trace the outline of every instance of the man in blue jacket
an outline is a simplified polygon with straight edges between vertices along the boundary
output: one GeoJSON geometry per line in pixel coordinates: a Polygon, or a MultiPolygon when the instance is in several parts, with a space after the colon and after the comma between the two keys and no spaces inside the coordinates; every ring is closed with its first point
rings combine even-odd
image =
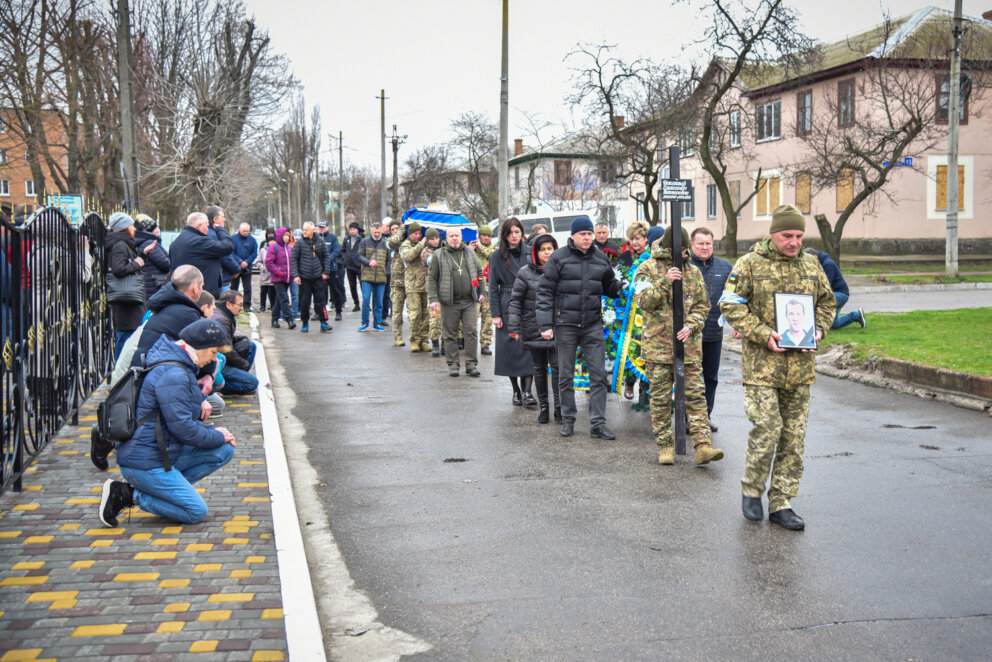
{"type": "Polygon", "coordinates": [[[327,280],[327,285],[330,296],[329,301],[333,303],[335,310],[335,320],[341,320],[343,307],[345,303],[344,276],[340,242],[334,233],[330,231],[326,220],[320,220],[317,225],[317,232],[325,242],[328,251],[330,266],[330,274],[327,280]]]}
{"type": "Polygon", "coordinates": [[[232,255],[233,245],[230,236],[221,224],[215,224],[213,236],[209,235],[210,224],[206,215],[200,212],[193,212],[187,217],[186,226],[170,245],[170,261],[174,270],[182,265],[191,265],[199,269],[204,280],[204,288],[216,297],[221,294],[222,271],[221,258],[232,255]]]}
{"type": "MultiPolygon", "coordinates": [[[[690,237],[691,263],[701,270],[703,275],[711,305],[708,317],[704,325],[702,337],[702,366],[708,415],[711,415],[714,406],[722,351],[723,329],[719,324],[720,312],[719,301],[733,265],[728,261],[713,255],[713,234],[708,228],[699,227],[694,229],[690,237]]],[[[710,428],[715,433],[718,429],[710,419],[710,428]]]]}
{"type": "Polygon", "coordinates": [[[104,525],[112,528],[118,525],[117,516],[125,509],[136,506],[147,512],[184,524],[196,524],[207,515],[207,505],[192,485],[224,466],[232,459],[236,442],[234,435],[225,428],[216,428],[200,421],[202,395],[195,379],[199,369],[215,361],[218,353],[229,348],[226,331],[214,320],[199,320],[181,330],[179,342],[160,338],[149,353],[148,364],[155,367],[146,374],[137,402],[136,416],[139,420],[157,412],[158,416],[139,426],[132,437],[118,448],[117,459],[124,481],[107,480],[102,489],[99,516],[104,525]]]}
{"type": "Polygon", "coordinates": [[[204,314],[196,304],[204,287],[203,278],[196,266],[184,265],[175,270],[169,283],[163,286],[147,303],[152,314],[144,324],[141,336],[131,362],[131,366],[142,366],[142,358],[163,335],[172,341],[178,340],[179,334],[185,327],[201,318],[204,314]]]}
{"type": "Polygon", "coordinates": [[[805,252],[817,258],[829,281],[836,300],[837,310],[831,329],[836,329],[844,327],[855,322],[859,323],[863,330],[867,325],[863,310],[859,308],[854,311],[841,315],[840,310],[848,301],[850,297],[850,290],[836,262],[831,259],[828,253],[811,248],[806,248],[805,252]]]}
{"type": "MultiPolygon", "coordinates": [[[[241,267],[234,253],[233,248],[234,241],[232,237],[232,249],[228,254],[221,257],[221,283],[220,292],[222,293],[231,287],[232,278],[241,272],[241,267]]],[[[223,230],[226,219],[226,215],[223,209],[217,206],[207,206],[204,211],[208,220],[208,236],[216,240],[220,238],[215,228],[219,227],[223,230]]]]}
{"type": "Polygon", "coordinates": [[[234,246],[233,256],[239,267],[239,273],[233,275],[231,282],[231,289],[237,291],[242,284],[244,307],[244,311],[251,312],[252,308],[252,271],[254,263],[258,255],[258,245],[256,240],[251,234],[251,226],[247,223],[240,223],[238,234],[232,235],[232,242],[234,246]]]}

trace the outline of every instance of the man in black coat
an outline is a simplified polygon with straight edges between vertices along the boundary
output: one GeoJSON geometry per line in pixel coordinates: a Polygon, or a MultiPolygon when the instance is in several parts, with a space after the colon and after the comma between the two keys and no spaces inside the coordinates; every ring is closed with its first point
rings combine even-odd
{"type": "Polygon", "coordinates": [[[604,222],[596,223],[595,230],[595,246],[601,250],[605,254],[611,265],[616,264],[619,254],[619,246],[609,238],[610,229],[608,224],[604,222]]]}
{"type": "Polygon", "coordinates": [[[605,425],[607,382],[605,367],[605,347],[602,318],[602,296],[617,298],[623,290],[605,254],[593,246],[595,238],[591,220],[584,215],[573,220],[567,246],[556,250],[547,261],[538,287],[537,302],[537,322],[543,338],[547,340],[555,339],[559,363],[559,386],[563,424],[558,434],[565,437],[572,436],[577,411],[574,390],[574,374],[576,351],[580,345],[589,371],[590,432],[592,436],[610,440],[616,437],[605,425]]]}
{"type": "Polygon", "coordinates": [[[172,242],[170,249],[170,261],[174,269],[182,265],[192,265],[199,270],[203,278],[203,287],[216,297],[220,296],[223,270],[220,260],[233,252],[233,244],[229,234],[224,228],[222,224],[216,223],[213,227],[216,239],[208,235],[209,222],[205,213],[193,212],[187,217],[186,226],[176,239],[172,242]]]}
{"type": "Polygon", "coordinates": [[[361,226],[356,222],[354,214],[346,214],[346,219],[350,219],[348,227],[348,235],[342,244],[342,259],[349,283],[353,304],[353,312],[358,312],[360,308],[360,302],[358,292],[358,284],[362,265],[359,259],[358,247],[364,237],[361,226]]]}
{"type": "Polygon", "coordinates": [[[245,336],[236,334],[237,324],[236,315],[244,309],[244,298],[238,291],[232,289],[223,293],[216,303],[212,318],[221,324],[231,341],[231,349],[225,353],[226,362],[221,372],[224,378],[224,385],[219,392],[226,394],[252,394],[257,388],[259,383],[257,378],[249,372],[252,368],[257,346],[245,336]]]}
{"type": "Polygon", "coordinates": [[[198,269],[190,265],[184,265],[174,269],[170,283],[165,284],[147,303],[152,314],[142,328],[142,334],[131,361],[131,366],[139,366],[143,364],[143,357],[163,334],[173,341],[179,340],[179,332],[188,325],[201,318],[203,314],[197,303],[204,286],[202,275],[198,269]]]}
{"type": "Polygon", "coordinates": [[[329,276],[327,282],[330,297],[335,309],[335,320],[341,320],[343,307],[345,303],[344,276],[344,269],[342,265],[341,245],[336,235],[330,231],[326,220],[320,220],[317,225],[317,231],[320,238],[324,240],[328,251],[329,269],[329,276]]]}
{"type": "Polygon", "coordinates": [[[315,235],[315,225],[308,221],[303,225],[301,238],[294,245],[291,256],[291,272],[294,280],[300,287],[301,332],[305,333],[309,331],[310,307],[312,297],[315,315],[321,320],[321,333],[333,329],[328,323],[326,308],[326,297],[327,289],[326,282],[330,275],[329,258],[326,244],[322,238],[315,235]]]}

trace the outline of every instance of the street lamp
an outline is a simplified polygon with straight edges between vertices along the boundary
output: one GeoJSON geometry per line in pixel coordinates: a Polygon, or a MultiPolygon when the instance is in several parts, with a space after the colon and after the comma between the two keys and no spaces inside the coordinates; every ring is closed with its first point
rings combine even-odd
{"type": "MultiPolygon", "coordinates": [[[[288,211],[290,216],[293,217],[294,215],[294,211],[292,203],[292,186],[291,182],[287,181],[288,211]]],[[[296,171],[292,169],[288,169],[287,171],[295,180],[296,171]]],[[[300,217],[296,216],[298,223],[300,217]]],[[[291,224],[293,222],[291,217],[290,222],[291,224]]]]}
{"type": "MultiPolygon", "coordinates": [[[[284,227],[283,219],[281,203],[281,183],[277,185],[279,193],[279,221],[280,227],[284,227]]],[[[287,182],[286,178],[280,178],[280,182],[287,182]]]]}

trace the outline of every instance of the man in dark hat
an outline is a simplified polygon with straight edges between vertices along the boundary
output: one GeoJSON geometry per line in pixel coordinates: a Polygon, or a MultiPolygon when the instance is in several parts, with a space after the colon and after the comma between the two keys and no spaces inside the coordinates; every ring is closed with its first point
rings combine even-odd
{"type": "Polygon", "coordinates": [[[348,223],[348,235],[342,244],[342,260],[348,280],[353,304],[352,312],[357,312],[361,310],[358,290],[362,265],[359,259],[358,247],[364,236],[361,226],[355,220],[354,214],[349,212],[346,216],[348,223]]]}
{"type": "Polygon", "coordinates": [[[343,307],[345,303],[344,276],[344,270],[342,264],[341,245],[335,233],[331,232],[327,220],[320,220],[317,224],[317,232],[320,238],[323,239],[328,250],[330,272],[327,281],[329,299],[335,310],[335,320],[341,320],[343,307]]]}
{"type": "Polygon", "coordinates": [[[149,351],[146,363],[151,369],[145,376],[137,402],[136,419],[143,422],[129,440],[120,444],[116,456],[124,481],[110,479],[104,483],[99,509],[99,516],[104,525],[112,528],[118,525],[117,515],[125,509],[136,506],[147,512],[185,524],[196,524],[208,514],[206,504],[193,485],[228,463],[234,457],[235,436],[225,428],[216,428],[200,421],[203,396],[196,379],[197,370],[215,361],[218,353],[229,350],[228,335],[220,324],[214,320],[200,319],[181,330],[178,342],[162,336],[149,351]]]}

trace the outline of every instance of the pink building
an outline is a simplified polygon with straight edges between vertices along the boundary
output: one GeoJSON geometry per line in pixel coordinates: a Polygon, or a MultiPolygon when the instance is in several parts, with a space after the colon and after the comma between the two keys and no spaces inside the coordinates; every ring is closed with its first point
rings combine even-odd
{"type": "MultiPolygon", "coordinates": [[[[778,66],[757,67],[742,73],[732,99],[727,99],[712,130],[710,141],[721,154],[735,207],[758,190],[739,212],[737,239],[742,248],[766,233],[775,207],[791,203],[809,215],[807,237],[819,237],[814,217],[823,213],[833,227],[843,210],[888,163],[892,153],[900,153],[884,185],[853,210],[842,233],[845,250],[860,242],[865,251],[893,252],[910,240],[914,250],[943,253],[947,200],[947,118],[951,13],[930,7],[818,48],[794,74],[778,66]],[[914,129],[912,121],[924,127],[900,152],[895,152],[895,139],[914,129]]],[[[959,172],[959,235],[962,252],[992,252],[992,116],[987,88],[992,66],[992,22],[969,18],[962,71],[973,84],[961,110],[959,172]]],[[[726,233],[726,218],[716,186],[698,158],[699,133],[683,142],[682,178],[692,178],[695,201],[682,209],[687,228],[708,226],[719,239],[726,233]]],[[[727,76],[727,64],[714,60],[704,78],[727,76]]]]}

